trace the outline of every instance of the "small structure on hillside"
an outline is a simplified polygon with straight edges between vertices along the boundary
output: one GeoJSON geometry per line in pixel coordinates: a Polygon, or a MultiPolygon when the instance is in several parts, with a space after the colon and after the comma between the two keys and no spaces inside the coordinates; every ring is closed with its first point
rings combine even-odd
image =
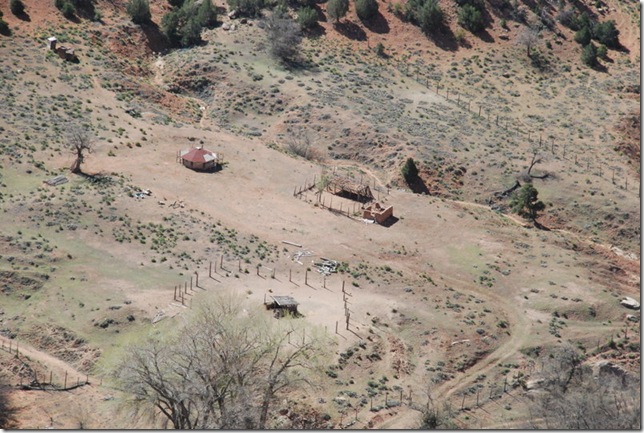
{"type": "Polygon", "coordinates": [[[73,48],[66,47],[62,45],[57,47],[57,37],[49,37],[48,40],[48,44],[49,50],[53,51],[60,57],[67,61],[74,62],[78,61],[78,59],[73,48]]]}
{"type": "Polygon", "coordinates": [[[217,169],[222,161],[221,155],[216,154],[200,146],[192,149],[182,150],[178,155],[177,160],[185,166],[194,170],[203,171],[208,171],[217,169]]]}
{"type": "Polygon", "coordinates": [[[368,184],[363,184],[351,178],[335,175],[329,179],[326,189],[333,194],[364,203],[371,202],[374,198],[372,191],[368,184]]]}
{"type": "Polygon", "coordinates": [[[376,203],[370,205],[363,209],[363,218],[365,219],[374,220],[377,224],[382,224],[390,218],[393,217],[393,206],[389,206],[385,208],[381,206],[377,201],[376,203]]]}
{"type": "Polygon", "coordinates": [[[265,303],[266,309],[271,310],[275,310],[274,314],[277,318],[285,316],[288,313],[294,316],[298,316],[299,314],[297,308],[299,304],[293,297],[289,296],[270,296],[274,302],[269,303],[265,303]]]}

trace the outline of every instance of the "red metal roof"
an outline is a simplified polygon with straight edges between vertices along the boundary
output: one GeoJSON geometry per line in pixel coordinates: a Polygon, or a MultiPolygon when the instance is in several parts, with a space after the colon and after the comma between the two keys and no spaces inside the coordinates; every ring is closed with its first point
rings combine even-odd
{"type": "Polygon", "coordinates": [[[194,148],[190,150],[182,152],[181,158],[185,160],[190,161],[196,163],[203,163],[212,161],[216,159],[216,155],[212,152],[202,148],[194,148]]]}

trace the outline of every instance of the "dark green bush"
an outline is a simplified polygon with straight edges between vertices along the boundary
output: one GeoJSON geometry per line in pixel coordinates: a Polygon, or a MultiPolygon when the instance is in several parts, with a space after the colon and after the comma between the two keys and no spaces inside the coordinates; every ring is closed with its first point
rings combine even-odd
{"type": "Polygon", "coordinates": [[[329,17],[333,22],[337,22],[347,14],[349,6],[348,0],[329,0],[327,4],[327,13],[329,17]]]}
{"type": "Polygon", "coordinates": [[[591,40],[591,36],[592,36],[589,28],[587,27],[583,27],[575,33],[574,38],[575,41],[583,46],[585,46],[589,44],[591,40]]]}
{"type": "Polygon", "coordinates": [[[384,46],[380,41],[375,48],[376,54],[380,57],[384,57],[385,55],[385,48],[384,46]]]}
{"type": "Polygon", "coordinates": [[[465,4],[458,12],[458,22],[461,26],[470,31],[474,33],[478,32],[484,29],[484,20],[481,11],[471,4],[465,4]]]}
{"type": "Polygon", "coordinates": [[[315,27],[318,23],[318,15],[317,10],[311,7],[307,6],[301,8],[298,12],[297,21],[301,28],[302,29],[310,29],[315,27]]]}
{"type": "Polygon", "coordinates": [[[61,11],[64,17],[69,19],[73,18],[76,12],[76,8],[72,4],[68,2],[64,2],[61,11]]]}
{"type": "Polygon", "coordinates": [[[255,17],[260,15],[263,8],[267,6],[265,0],[227,0],[229,5],[232,10],[236,10],[240,15],[251,17],[255,17]]]}
{"type": "Polygon", "coordinates": [[[401,172],[406,182],[410,185],[415,182],[418,178],[418,170],[413,159],[409,157],[402,168],[401,172]]]}
{"type": "Polygon", "coordinates": [[[439,5],[437,0],[427,0],[421,8],[418,14],[418,21],[420,26],[425,33],[430,33],[434,29],[442,24],[444,15],[442,10],[439,5]]]}
{"type": "Polygon", "coordinates": [[[607,57],[608,51],[606,46],[605,45],[601,45],[596,49],[597,57],[605,60],[607,57]]]}
{"type": "Polygon", "coordinates": [[[148,0],[129,0],[127,4],[127,12],[131,19],[133,23],[138,24],[142,24],[150,22],[151,16],[148,0]]]}
{"type": "Polygon", "coordinates": [[[187,47],[195,45],[201,42],[201,33],[204,27],[211,27],[217,22],[217,13],[215,8],[210,0],[203,0],[200,4],[196,4],[193,0],[187,0],[183,2],[182,6],[169,12],[162,18],[161,25],[161,29],[171,43],[176,46],[187,47]]]}
{"type": "Polygon", "coordinates": [[[356,0],[355,7],[356,5],[356,12],[358,16],[361,20],[369,20],[375,16],[378,12],[378,4],[376,0],[356,0]]]}
{"type": "Polygon", "coordinates": [[[581,57],[582,62],[588,66],[593,67],[597,65],[597,52],[595,47],[593,43],[589,43],[589,44],[585,46],[582,52],[581,57]]]}
{"type": "Polygon", "coordinates": [[[595,24],[593,28],[593,35],[596,40],[608,47],[615,48],[619,48],[619,39],[618,41],[619,31],[615,26],[615,22],[611,20],[604,22],[595,24]]]}

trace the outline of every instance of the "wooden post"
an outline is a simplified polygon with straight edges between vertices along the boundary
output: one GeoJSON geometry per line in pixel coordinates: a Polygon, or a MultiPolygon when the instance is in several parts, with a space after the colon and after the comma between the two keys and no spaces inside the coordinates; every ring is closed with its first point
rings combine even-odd
{"type": "Polygon", "coordinates": [[[273,278],[274,280],[275,276],[275,267],[274,269],[273,267],[272,272],[271,278],[273,278]]]}
{"type": "Polygon", "coordinates": [[[479,402],[480,388],[478,388],[477,393],[477,399],[476,404],[478,408],[479,406],[479,402]]]}
{"type": "Polygon", "coordinates": [[[303,329],[302,345],[306,344],[305,343],[305,329],[303,329]]]}
{"type": "Polygon", "coordinates": [[[182,291],[181,297],[181,301],[182,305],[185,305],[184,298],[184,294],[182,291]]]}
{"type": "Polygon", "coordinates": [[[188,293],[187,290],[187,282],[184,282],[184,293],[188,293]]]}
{"type": "Polygon", "coordinates": [[[308,268],[305,272],[305,285],[308,285],[308,268]]]}
{"type": "Polygon", "coordinates": [[[257,276],[260,276],[259,269],[260,265],[258,264],[256,267],[256,272],[257,276]]]}
{"type": "Polygon", "coordinates": [[[338,334],[338,321],[336,321],[335,328],[335,333],[338,334]]]}
{"type": "Polygon", "coordinates": [[[16,345],[16,354],[18,357],[19,353],[19,343],[17,340],[16,345]]]}
{"type": "Polygon", "coordinates": [[[239,257],[238,262],[238,272],[242,273],[240,272],[242,271],[241,264],[241,260],[239,257]]]}
{"type": "Polygon", "coordinates": [[[264,293],[264,299],[263,304],[266,305],[266,293],[264,293]]]}
{"type": "Polygon", "coordinates": [[[176,300],[177,287],[175,284],[174,289],[173,301],[177,301],[176,300]]]}
{"type": "Polygon", "coordinates": [[[482,107],[480,106],[479,108],[478,115],[480,118],[481,114],[481,111],[482,107]]]}
{"type": "Polygon", "coordinates": [[[198,287],[199,287],[199,276],[197,271],[195,271],[195,286],[198,287]]]}
{"type": "Polygon", "coordinates": [[[343,279],[342,284],[342,292],[345,293],[345,282],[343,279]]]}
{"type": "Polygon", "coordinates": [[[506,392],[507,382],[507,375],[504,379],[504,390],[502,391],[506,392]]]}
{"type": "Polygon", "coordinates": [[[220,267],[223,271],[224,268],[223,267],[223,260],[224,256],[222,253],[220,260],[220,267]]]}
{"type": "Polygon", "coordinates": [[[326,288],[326,274],[323,278],[323,288],[327,289],[326,288]]]}
{"type": "Polygon", "coordinates": [[[350,313],[347,313],[346,320],[346,330],[350,330],[349,329],[350,313]]]}
{"type": "Polygon", "coordinates": [[[403,395],[403,390],[401,389],[400,391],[400,395],[399,400],[402,405],[403,395]]]}
{"type": "Polygon", "coordinates": [[[412,391],[410,387],[409,394],[409,404],[411,407],[412,403],[412,391]]]}
{"type": "Polygon", "coordinates": [[[292,271],[293,270],[289,269],[289,282],[292,282],[292,271]]]}
{"type": "Polygon", "coordinates": [[[64,385],[63,387],[65,390],[67,381],[67,376],[68,374],[66,370],[65,372],[64,381],[64,385]]]}
{"type": "Polygon", "coordinates": [[[496,118],[496,124],[498,127],[498,123],[499,117],[497,113],[496,118]]]}
{"type": "Polygon", "coordinates": [[[447,89],[446,92],[446,97],[448,101],[449,99],[449,89],[447,89]]]}
{"type": "Polygon", "coordinates": [[[463,397],[462,401],[461,410],[462,411],[464,407],[464,403],[466,395],[464,391],[463,393],[463,397]]]}
{"type": "Polygon", "coordinates": [[[385,408],[389,407],[388,406],[388,393],[386,390],[385,395],[385,408]]]}
{"type": "Polygon", "coordinates": [[[50,371],[50,375],[49,382],[50,385],[53,384],[53,371],[50,371]]]}

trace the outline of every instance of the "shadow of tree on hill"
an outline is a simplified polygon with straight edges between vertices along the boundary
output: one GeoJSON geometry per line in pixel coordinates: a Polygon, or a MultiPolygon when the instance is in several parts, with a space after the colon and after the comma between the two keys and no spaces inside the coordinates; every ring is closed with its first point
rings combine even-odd
{"type": "Polygon", "coordinates": [[[345,21],[334,24],[334,28],[341,34],[346,37],[352,40],[365,41],[366,39],[366,32],[359,26],[353,22],[349,21],[345,21]]]}
{"type": "Polygon", "coordinates": [[[366,28],[375,33],[381,34],[385,34],[390,32],[390,28],[388,23],[384,16],[378,11],[375,16],[369,20],[362,21],[366,28]]]}
{"type": "Polygon", "coordinates": [[[15,15],[16,17],[22,21],[29,22],[31,22],[31,19],[29,15],[26,11],[24,11],[20,13],[15,15]]]}
{"type": "Polygon", "coordinates": [[[147,40],[149,48],[156,53],[166,53],[171,47],[170,42],[164,33],[162,32],[157,24],[153,22],[142,24],[140,26],[147,40]]]}
{"type": "Polygon", "coordinates": [[[426,33],[427,37],[439,48],[445,51],[458,51],[459,45],[452,30],[446,25],[441,25],[439,29],[435,32],[431,33],[426,33]]]}

